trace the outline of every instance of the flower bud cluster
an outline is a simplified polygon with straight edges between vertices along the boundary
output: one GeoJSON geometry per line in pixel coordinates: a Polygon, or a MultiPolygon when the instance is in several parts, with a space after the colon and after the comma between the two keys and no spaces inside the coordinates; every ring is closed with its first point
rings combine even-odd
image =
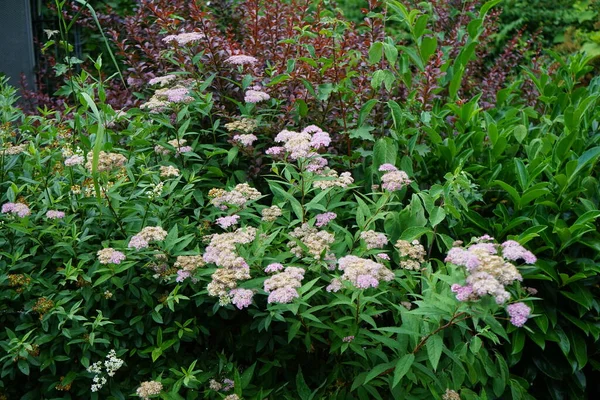
{"type": "Polygon", "coordinates": [[[242,118],[241,120],[233,121],[229,123],[225,124],[225,128],[230,132],[239,131],[249,135],[251,133],[258,127],[258,123],[254,120],[249,118],[242,118]]]}
{"type": "MultiPolygon", "coordinates": [[[[98,161],[97,172],[105,172],[110,171],[116,169],[123,168],[127,161],[126,157],[120,154],[101,151],[98,156],[98,161]]],[[[93,152],[88,152],[87,157],[87,161],[85,167],[91,174],[92,170],[93,152]]]]}
{"type": "Polygon", "coordinates": [[[381,177],[382,184],[382,188],[391,191],[395,191],[400,190],[412,182],[409,178],[406,172],[397,169],[394,165],[390,164],[384,164],[379,167],[379,171],[386,173],[381,177]]]}
{"type": "Polygon", "coordinates": [[[261,194],[259,191],[251,187],[246,183],[236,185],[231,191],[226,191],[222,189],[210,189],[209,194],[211,204],[220,209],[225,210],[229,208],[229,206],[243,207],[248,201],[260,199],[261,194]]]}
{"type": "Polygon", "coordinates": [[[320,172],[317,176],[325,179],[320,179],[313,181],[313,187],[319,188],[323,190],[333,187],[337,187],[346,188],[354,182],[350,172],[344,172],[340,175],[338,175],[338,172],[327,167],[320,172]]]}
{"type": "Polygon", "coordinates": [[[261,211],[262,219],[263,221],[270,222],[274,221],[279,217],[282,215],[282,209],[277,206],[273,205],[273,206],[266,208],[265,208],[261,211]]]}
{"type": "Polygon", "coordinates": [[[386,246],[388,242],[388,240],[384,233],[379,233],[372,230],[362,231],[360,235],[360,238],[365,241],[368,250],[375,249],[380,249],[386,246]]]}
{"type": "MultiPolygon", "coordinates": [[[[322,260],[324,252],[325,254],[324,259],[328,260],[336,258],[330,251],[330,245],[334,243],[335,239],[334,235],[325,231],[321,231],[305,223],[300,227],[295,228],[294,231],[289,234],[292,237],[297,239],[307,247],[309,255],[318,260],[322,260]]],[[[287,243],[290,250],[294,255],[300,258],[303,256],[303,250],[299,244],[293,240],[287,243]]]]}
{"type": "Polygon", "coordinates": [[[148,247],[150,242],[157,241],[161,241],[165,239],[167,235],[166,231],[160,227],[144,227],[142,231],[132,237],[129,243],[128,248],[134,248],[138,250],[148,247]]]}
{"type": "Polygon", "coordinates": [[[425,260],[424,258],[426,254],[425,248],[416,240],[409,242],[405,240],[398,240],[394,246],[398,249],[400,256],[404,259],[400,261],[400,266],[405,269],[410,270],[419,270],[421,265],[425,260]]]}
{"type": "Polygon", "coordinates": [[[140,387],[136,390],[136,394],[143,400],[148,400],[152,396],[159,395],[162,390],[163,390],[163,386],[161,382],[153,381],[147,381],[141,383],[140,387]]]}
{"type": "Polygon", "coordinates": [[[207,288],[209,296],[219,297],[222,304],[228,304],[231,300],[229,294],[230,290],[237,288],[237,280],[246,280],[250,278],[250,272],[249,267],[245,260],[237,254],[236,244],[249,244],[255,239],[257,230],[252,227],[242,227],[233,232],[211,235],[209,244],[206,248],[203,257],[204,262],[208,263],[212,263],[219,267],[212,275],[212,281],[208,284],[207,288]]]}

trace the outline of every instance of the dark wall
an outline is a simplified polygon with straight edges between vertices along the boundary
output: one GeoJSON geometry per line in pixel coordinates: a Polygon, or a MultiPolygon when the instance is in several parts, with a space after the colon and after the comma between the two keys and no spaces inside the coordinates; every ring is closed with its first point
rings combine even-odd
{"type": "Polygon", "coordinates": [[[29,0],[0,0],[0,72],[8,76],[11,84],[18,87],[21,73],[25,74],[30,88],[34,88],[34,67],[35,63],[34,58],[31,10],[29,0]]]}

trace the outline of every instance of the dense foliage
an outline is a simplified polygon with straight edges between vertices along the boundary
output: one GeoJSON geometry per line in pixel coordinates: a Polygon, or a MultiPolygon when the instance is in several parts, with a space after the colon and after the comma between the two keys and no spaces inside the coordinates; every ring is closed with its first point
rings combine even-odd
{"type": "Polygon", "coordinates": [[[124,67],[111,78],[105,75],[107,56],[80,64],[69,56],[67,19],[61,19],[61,32],[45,46],[67,56],[56,68],[64,79],[60,109],[42,109],[28,116],[17,106],[15,90],[0,80],[0,286],[0,398],[84,398],[245,399],[476,399],[587,398],[596,390],[593,379],[600,363],[597,352],[600,243],[600,189],[597,162],[600,155],[600,78],[589,78],[591,56],[544,57],[518,34],[496,55],[488,47],[498,29],[499,1],[473,2],[458,13],[440,2],[408,8],[398,1],[369,2],[364,25],[356,26],[335,12],[309,1],[245,1],[230,17],[232,30],[226,31],[210,9],[191,2],[142,1],[133,14],[123,17],[90,13],[88,23],[105,25],[124,67]]]}

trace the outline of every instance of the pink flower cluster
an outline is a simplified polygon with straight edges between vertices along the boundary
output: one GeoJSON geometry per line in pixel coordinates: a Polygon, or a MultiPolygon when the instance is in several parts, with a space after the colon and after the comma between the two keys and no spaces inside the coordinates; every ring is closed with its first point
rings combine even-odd
{"type": "Polygon", "coordinates": [[[230,215],[232,216],[227,216],[218,218],[216,221],[217,225],[219,225],[221,228],[226,229],[237,224],[239,220],[240,217],[237,215],[230,215]]]}
{"type": "Polygon", "coordinates": [[[138,250],[148,247],[150,242],[157,241],[161,241],[165,239],[167,235],[166,231],[160,227],[144,227],[142,231],[132,237],[129,243],[128,247],[138,250]]]}
{"type": "Polygon", "coordinates": [[[280,271],[284,269],[284,267],[282,264],[278,263],[271,263],[264,269],[265,273],[271,273],[280,271]]]}
{"type": "Polygon", "coordinates": [[[231,303],[235,305],[239,309],[247,308],[252,302],[253,297],[254,293],[253,291],[248,289],[237,288],[232,290],[228,293],[231,297],[231,303]]]}
{"type": "Polygon", "coordinates": [[[64,164],[69,167],[79,165],[83,165],[85,160],[83,156],[79,155],[73,155],[65,159],[64,164]]]}
{"type": "Polygon", "coordinates": [[[498,304],[503,304],[511,297],[505,287],[516,281],[522,281],[522,277],[517,268],[510,261],[522,259],[529,264],[536,262],[536,257],[518,243],[514,241],[508,241],[500,245],[492,243],[493,238],[486,235],[475,240],[475,243],[466,248],[454,247],[449,251],[445,261],[460,266],[464,266],[468,274],[465,287],[455,283],[451,289],[459,301],[476,300],[487,294],[493,296],[498,304]],[[502,254],[498,255],[501,248],[502,254]]]}
{"type": "MultiPolygon", "coordinates": [[[[300,132],[285,130],[281,131],[275,138],[275,142],[280,143],[284,143],[282,147],[278,146],[268,149],[266,154],[276,155],[280,155],[285,152],[287,153],[290,159],[295,160],[302,158],[313,157],[317,155],[317,150],[327,146],[331,143],[331,139],[328,133],[314,125],[310,125],[300,132]]],[[[324,162],[320,159],[317,163],[321,164],[324,162]]]]}
{"type": "Polygon", "coordinates": [[[53,210],[48,210],[46,213],[46,217],[49,219],[61,219],[65,217],[65,213],[63,211],[53,210]]]}
{"type": "Polygon", "coordinates": [[[30,215],[32,213],[31,212],[29,208],[26,204],[20,203],[14,203],[10,202],[2,205],[1,212],[3,213],[7,213],[16,214],[18,217],[23,218],[30,215]]]}
{"type": "Polygon", "coordinates": [[[381,177],[382,184],[382,188],[391,191],[395,191],[400,190],[412,182],[409,178],[406,172],[397,169],[394,165],[390,164],[384,164],[379,167],[379,171],[386,173],[381,177]]]}
{"type": "Polygon", "coordinates": [[[383,265],[370,260],[361,258],[353,255],[349,255],[341,258],[338,261],[338,268],[345,273],[341,277],[341,279],[349,281],[356,287],[360,289],[365,289],[378,286],[381,280],[386,281],[392,281],[394,277],[394,273],[383,265]]]}
{"type": "Polygon", "coordinates": [[[233,140],[241,145],[245,147],[249,147],[253,145],[254,142],[259,139],[254,135],[252,134],[239,134],[234,136],[233,135],[233,140]]]}
{"type": "Polygon", "coordinates": [[[97,254],[100,264],[119,264],[126,259],[125,254],[119,251],[114,250],[113,248],[105,248],[98,251],[97,254]]]}
{"type": "Polygon", "coordinates": [[[301,281],[303,280],[305,271],[303,268],[293,267],[287,267],[284,271],[272,276],[264,282],[264,287],[265,292],[269,293],[268,299],[268,303],[289,303],[299,296],[299,295],[296,289],[301,286],[301,281]]]}
{"type": "Polygon", "coordinates": [[[517,303],[511,304],[506,307],[508,313],[511,318],[510,321],[514,326],[518,327],[522,327],[526,322],[531,312],[531,308],[521,302],[517,303]]]}
{"type": "Polygon", "coordinates": [[[337,214],[333,212],[328,212],[316,215],[316,219],[315,226],[320,227],[322,227],[326,225],[337,217],[337,214]]]}

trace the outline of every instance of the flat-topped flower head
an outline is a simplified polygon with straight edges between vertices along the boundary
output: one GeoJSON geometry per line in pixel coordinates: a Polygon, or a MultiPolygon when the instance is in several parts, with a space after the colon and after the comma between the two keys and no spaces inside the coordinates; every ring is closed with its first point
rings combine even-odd
{"type": "Polygon", "coordinates": [[[15,203],[9,202],[11,203],[6,203],[2,205],[1,212],[4,213],[8,213],[16,215],[21,218],[23,218],[30,215],[31,213],[30,209],[26,204],[20,203],[15,203]]]}
{"type": "MultiPolygon", "coordinates": [[[[399,170],[391,170],[383,175],[381,179],[382,183],[382,188],[391,191],[397,191],[402,189],[408,185],[412,182],[409,178],[406,172],[399,170]]],[[[392,165],[390,164],[385,164],[381,167],[392,165]]]]}
{"type": "Polygon", "coordinates": [[[361,258],[353,255],[349,255],[341,258],[338,261],[338,268],[344,273],[340,279],[350,281],[356,288],[365,289],[378,286],[381,281],[391,281],[394,277],[394,273],[383,265],[368,259],[361,258]]]}
{"type": "Polygon", "coordinates": [[[189,33],[184,33],[173,35],[169,35],[162,39],[163,42],[168,43],[175,42],[180,45],[184,45],[196,42],[201,40],[205,38],[205,35],[199,32],[187,32],[189,33]]]}
{"type": "Polygon", "coordinates": [[[216,220],[216,224],[220,226],[221,228],[226,229],[237,224],[239,220],[239,215],[233,215],[229,216],[221,217],[216,220]]]}
{"type": "Polygon", "coordinates": [[[258,61],[255,57],[244,55],[234,55],[229,57],[224,61],[227,63],[234,65],[252,65],[258,62],[258,61]]]}
{"type": "Polygon", "coordinates": [[[270,95],[263,91],[258,90],[254,90],[250,89],[252,90],[247,90],[245,93],[244,101],[247,103],[258,103],[263,101],[267,101],[270,99],[270,95]]]}
{"type": "Polygon", "coordinates": [[[46,213],[46,218],[51,219],[61,219],[65,217],[65,213],[63,211],[53,210],[48,210],[46,213]]]}
{"type": "Polygon", "coordinates": [[[239,309],[248,308],[252,303],[254,292],[248,289],[237,288],[232,290],[228,293],[231,297],[231,303],[239,309]]]}
{"type": "Polygon", "coordinates": [[[166,86],[171,83],[177,79],[177,75],[168,75],[164,76],[161,76],[153,78],[149,81],[148,82],[149,85],[159,85],[162,87],[166,86]]]}
{"type": "Polygon", "coordinates": [[[254,142],[259,139],[253,134],[241,134],[239,135],[235,135],[233,136],[233,140],[239,144],[244,147],[248,147],[252,146],[254,142]]]}
{"type": "Polygon", "coordinates": [[[119,251],[117,251],[112,248],[105,248],[98,251],[97,254],[100,264],[119,264],[126,259],[125,254],[119,251]]]}

